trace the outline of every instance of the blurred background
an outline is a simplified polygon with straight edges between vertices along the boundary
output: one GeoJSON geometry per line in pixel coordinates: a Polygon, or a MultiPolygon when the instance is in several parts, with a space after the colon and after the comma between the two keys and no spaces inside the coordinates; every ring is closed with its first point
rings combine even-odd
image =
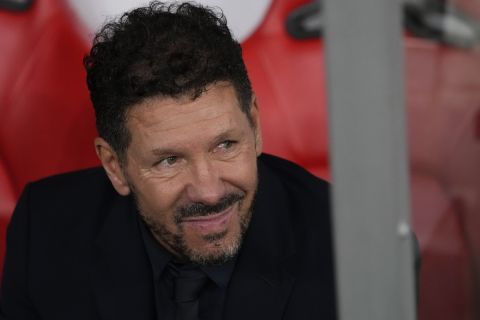
{"type": "MultiPolygon", "coordinates": [[[[411,223],[420,245],[421,267],[419,273],[418,319],[467,320],[480,319],[480,236],[480,226],[480,1],[466,0],[410,0],[403,2],[403,42],[405,65],[404,73],[410,172],[411,223]]],[[[5,230],[17,199],[26,183],[52,174],[99,165],[92,146],[96,132],[81,59],[87,53],[93,34],[105,21],[146,2],[133,0],[0,0],[0,264],[5,251],[5,230]]],[[[198,2],[222,8],[236,37],[242,44],[249,74],[259,100],[265,151],[297,162],[319,177],[329,179],[328,126],[323,31],[325,27],[321,2],[302,0],[211,0],[198,2]]]]}

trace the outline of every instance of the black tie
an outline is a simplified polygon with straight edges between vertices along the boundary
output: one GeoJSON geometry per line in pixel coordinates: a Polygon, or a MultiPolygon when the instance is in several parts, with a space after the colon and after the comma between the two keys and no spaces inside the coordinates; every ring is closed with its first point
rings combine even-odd
{"type": "Polygon", "coordinates": [[[173,295],[176,306],[175,320],[199,320],[199,297],[201,289],[204,287],[208,279],[204,272],[203,272],[197,267],[184,265],[180,266],[171,262],[168,267],[173,276],[174,286],[173,295]]]}

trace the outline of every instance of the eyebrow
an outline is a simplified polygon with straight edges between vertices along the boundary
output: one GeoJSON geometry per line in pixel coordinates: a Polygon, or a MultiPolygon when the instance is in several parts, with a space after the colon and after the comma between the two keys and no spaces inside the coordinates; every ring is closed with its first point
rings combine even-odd
{"type": "MultiPolygon", "coordinates": [[[[158,147],[160,148],[155,148],[151,150],[151,154],[152,154],[157,157],[159,157],[171,155],[177,155],[182,152],[177,149],[176,149],[169,147],[164,148],[162,147],[158,147]]],[[[213,141],[212,146],[213,146],[225,140],[231,139],[232,135],[234,135],[238,130],[230,128],[223,132],[222,132],[215,137],[212,141],[213,141]]]]}
{"type": "Polygon", "coordinates": [[[233,129],[228,129],[217,136],[214,140],[214,145],[215,145],[225,140],[231,139],[232,138],[232,134],[233,136],[237,130],[233,129]]]}
{"type": "Polygon", "coordinates": [[[156,148],[151,150],[151,153],[156,156],[159,157],[170,155],[175,155],[179,153],[178,150],[176,150],[169,148],[156,148]]]}

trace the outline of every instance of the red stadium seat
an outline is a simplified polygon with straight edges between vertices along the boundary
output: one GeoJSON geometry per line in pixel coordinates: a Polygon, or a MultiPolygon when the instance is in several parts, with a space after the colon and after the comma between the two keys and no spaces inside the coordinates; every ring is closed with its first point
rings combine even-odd
{"type": "Polygon", "coordinates": [[[310,1],[298,0],[275,0],[272,4],[263,22],[252,36],[243,43],[244,56],[254,88],[258,96],[264,140],[264,151],[287,158],[300,164],[318,176],[328,179],[328,149],[325,72],[323,42],[316,40],[301,41],[294,39],[287,34],[285,27],[285,21],[292,10],[310,1]]]}
{"type": "MultiPolygon", "coordinates": [[[[93,111],[90,105],[81,62],[83,56],[87,51],[87,42],[80,35],[72,15],[62,1],[52,0],[39,0],[33,2],[33,6],[24,12],[10,12],[6,10],[0,10],[0,35],[1,41],[0,64],[0,111],[2,124],[0,128],[0,196],[0,215],[2,223],[11,213],[11,204],[15,202],[24,186],[27,182],[52,174],[97,164],[92,142],[95,132],[93,111]]],[[[4,252],[3,245],[4,233],[1,229],[0,260],[4,252]]]]}
{"type": "Polygon", "coordinates": [[[450,320],[457,319],[475,319],[473,311],[473,284],[471,280],[473,276],[472,263],[472,254],[466,234],[463,221],[465,213],[460,201],[451,197],[442,187],[442,183],[432,176],[425,176],[421,172],[412,174],[412,207],[414,213],[412,223],[421,244],[421,265],[419,281],[419,290],[418,319],[450,320]]]}
{"type": "Polygon", "coordinates": [[[2,253],[0,257],[0,267],[2,262],[3,257],[3,252],[5,252],[5,243],[3,240],[6,230],[10,215],[15,205],[16,198],[16,194],[13,187],[11,183],[12,180],[9,175],[0,157],[0,235],[2,238],[0,241],[0,253],[2,253]]]}

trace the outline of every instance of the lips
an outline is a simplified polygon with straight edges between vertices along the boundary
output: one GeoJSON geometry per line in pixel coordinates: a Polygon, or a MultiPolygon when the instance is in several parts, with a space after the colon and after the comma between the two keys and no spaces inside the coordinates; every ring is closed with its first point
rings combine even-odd
{"type": "Polygon", "coordinates": [[[224,231],[228,226],[237,206],[237,203],[228,208],[221,212],[204,216],[200,216],[185,218],[181,222],[184,226],[189,228],[193,228],[202,233],[215,233],[224,231]]]}

